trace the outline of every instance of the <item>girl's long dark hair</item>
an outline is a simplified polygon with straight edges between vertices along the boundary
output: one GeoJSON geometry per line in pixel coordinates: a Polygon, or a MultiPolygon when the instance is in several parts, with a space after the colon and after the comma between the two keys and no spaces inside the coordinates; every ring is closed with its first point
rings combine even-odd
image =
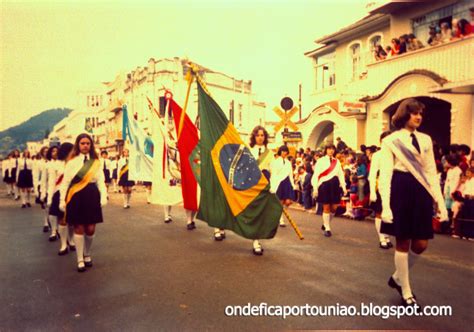
{"type": "Polygon", "coordinates": [[[77,156],[81,153],[80,151],[79,142],[84,138],[90,139],[89,140],[91,144],[89,153],[91,159],[99,159],[97,154],[93,140],[91,136],[85,133],[78,135],[75,142],[71,156],[71,158],[77,156]]]}
{"type": "Polygon", "coordinates": [[[262,130],[264,134],[264,141],[263,145],[266,147],[268,143],[268,133],[264,127],[260,126],[256,126],[252,131],[250,138],[250,147],[253,148],[256,144],[256,137],[259,131],[262,130]]]}

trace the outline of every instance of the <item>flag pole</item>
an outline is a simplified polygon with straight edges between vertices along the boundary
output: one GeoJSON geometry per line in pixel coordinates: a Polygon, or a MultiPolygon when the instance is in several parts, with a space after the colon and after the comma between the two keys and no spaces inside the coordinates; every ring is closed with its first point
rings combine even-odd
{"type": "Polygon", "coordinates": [[[288,220],[291,226],[292,226],[300,240],[303,240],[304,238],[301,232],[294,221],[290,216],[285,208],[283,208],[283,213],[288,220]]]}
{"type": "Polygon", "coordinates": [[[194,78],[193,72],[191,68],[192,67],[190,67],[185,79],[187,80],[188,84],[186,96],[184,106],[182,110],[179,123],[178,134],[178,140],[180,138],[184,124],[185,114],[187,109],[189,98],[191,86],[193,82],[194,78]]]}

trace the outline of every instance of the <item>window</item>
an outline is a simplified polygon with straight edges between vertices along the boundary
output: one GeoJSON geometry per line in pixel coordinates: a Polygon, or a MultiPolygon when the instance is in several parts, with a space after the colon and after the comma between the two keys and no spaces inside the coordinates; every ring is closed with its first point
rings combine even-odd
{"type": "Polygon", "coordinates": [[[426,13],[426,14],[412,19],[412,30],[416,37],[424,44],[426,44],[429,37],[429,30],[430,26],[433,26],[439,31],[440,24],[444,22],[447,22],[451,28],[452,19],[459,19],[463,18],[469,21],[470,19],[470,15],[469,8],[472,7],[472,1],[468,0],[461,0],[452,5],[441,8],[432,12],[426,13]]]}
{"type": "Polygon", "coordinates": [[[349,47],[349,51],[351,64],[352,74],[352,80],[357,80],[361,71],[361,55],[360,57],[361,50],[361,46],[359,43],[355,43],[349,47]]]}
{"type": "Polygon", "coordinates": [[[365,58],[364,60],[366,64],[372,63],[376,61],[374,54],[375,51],[377,46],[380,45],[385,49],[384,45],[383,44],[382,33],[378,33],[373,35],[368,38],[367,52],[365,52],[365,58]]]}
{"type": "Polygon", "coordinates": [[[335,75],[335,51],[315,58],[315,87],[317,91],[323,90],[335,85],[336,80],[335,75]]]}

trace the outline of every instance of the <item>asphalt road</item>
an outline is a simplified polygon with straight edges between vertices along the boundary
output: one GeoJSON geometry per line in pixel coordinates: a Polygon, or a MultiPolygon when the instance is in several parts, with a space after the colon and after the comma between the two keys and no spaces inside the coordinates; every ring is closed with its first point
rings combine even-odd
{"type": "Polygon", "coordinates": [[[280,317],[227,317],[224,310],[228,305],[266,304],[286,306],[340,306],[354,306],[358,309],[361,303],[386,306],[399,304],[399,295],[385,284],[393,271],[393,249],[387,251],[379,249],[373,223],[368,221],[363,222],[337,218],[333,223],[333,237],[325,239],[320,229],[321,217],[292,209],[291,213],[306,238],[301,242],[290,227],[280,228],[275,239],[262,241],[266,253],[260,257],[251,254],[251,242],[229,232],[223,242],[213,241],[211,228],[199,220],[195,231],[186,231],[184,209],[174,207],[172,224],[164,224],[162,207],[145,204],[144,192],[133,193],[131,210],[122,210],[120,194],[111,194],[111,201],[104,211],[105,223],[98,225],[93,250],[94,266],[80,275],[76,270],[75,252],[63,257],[58,256],[59,242],[49,243],[47,234],[42,233],[42,212],[38,206],[28,209],[20,209],[19,204],[6,197],[6,191],[0,191],[0,304],[0,331],[67,331],[234,330],[354,329],[400,329],[473,330],[473,287],[474,281],[473,242],[438,235],[411,272],[412,287],[422,305],[447,305],[452,307],[452,316],[387,318],[358,316],[291,316],[284,319],[280,317]]]}

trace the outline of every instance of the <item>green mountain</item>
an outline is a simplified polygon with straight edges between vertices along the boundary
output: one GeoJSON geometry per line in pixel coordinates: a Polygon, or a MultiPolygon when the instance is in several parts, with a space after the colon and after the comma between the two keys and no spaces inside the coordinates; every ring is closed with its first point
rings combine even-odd
{"type": "Polygon", "coordinates": [[[27,141],[35,141],[43,139],[50,133],[54,126],[56,124],[64,118],[67,117],[72,110],[65,108],[57,108],[44,111],[41,113],[18,125],[0,132],[0,156],[4,157],[13,149],[25,149],[27,141]]]}

